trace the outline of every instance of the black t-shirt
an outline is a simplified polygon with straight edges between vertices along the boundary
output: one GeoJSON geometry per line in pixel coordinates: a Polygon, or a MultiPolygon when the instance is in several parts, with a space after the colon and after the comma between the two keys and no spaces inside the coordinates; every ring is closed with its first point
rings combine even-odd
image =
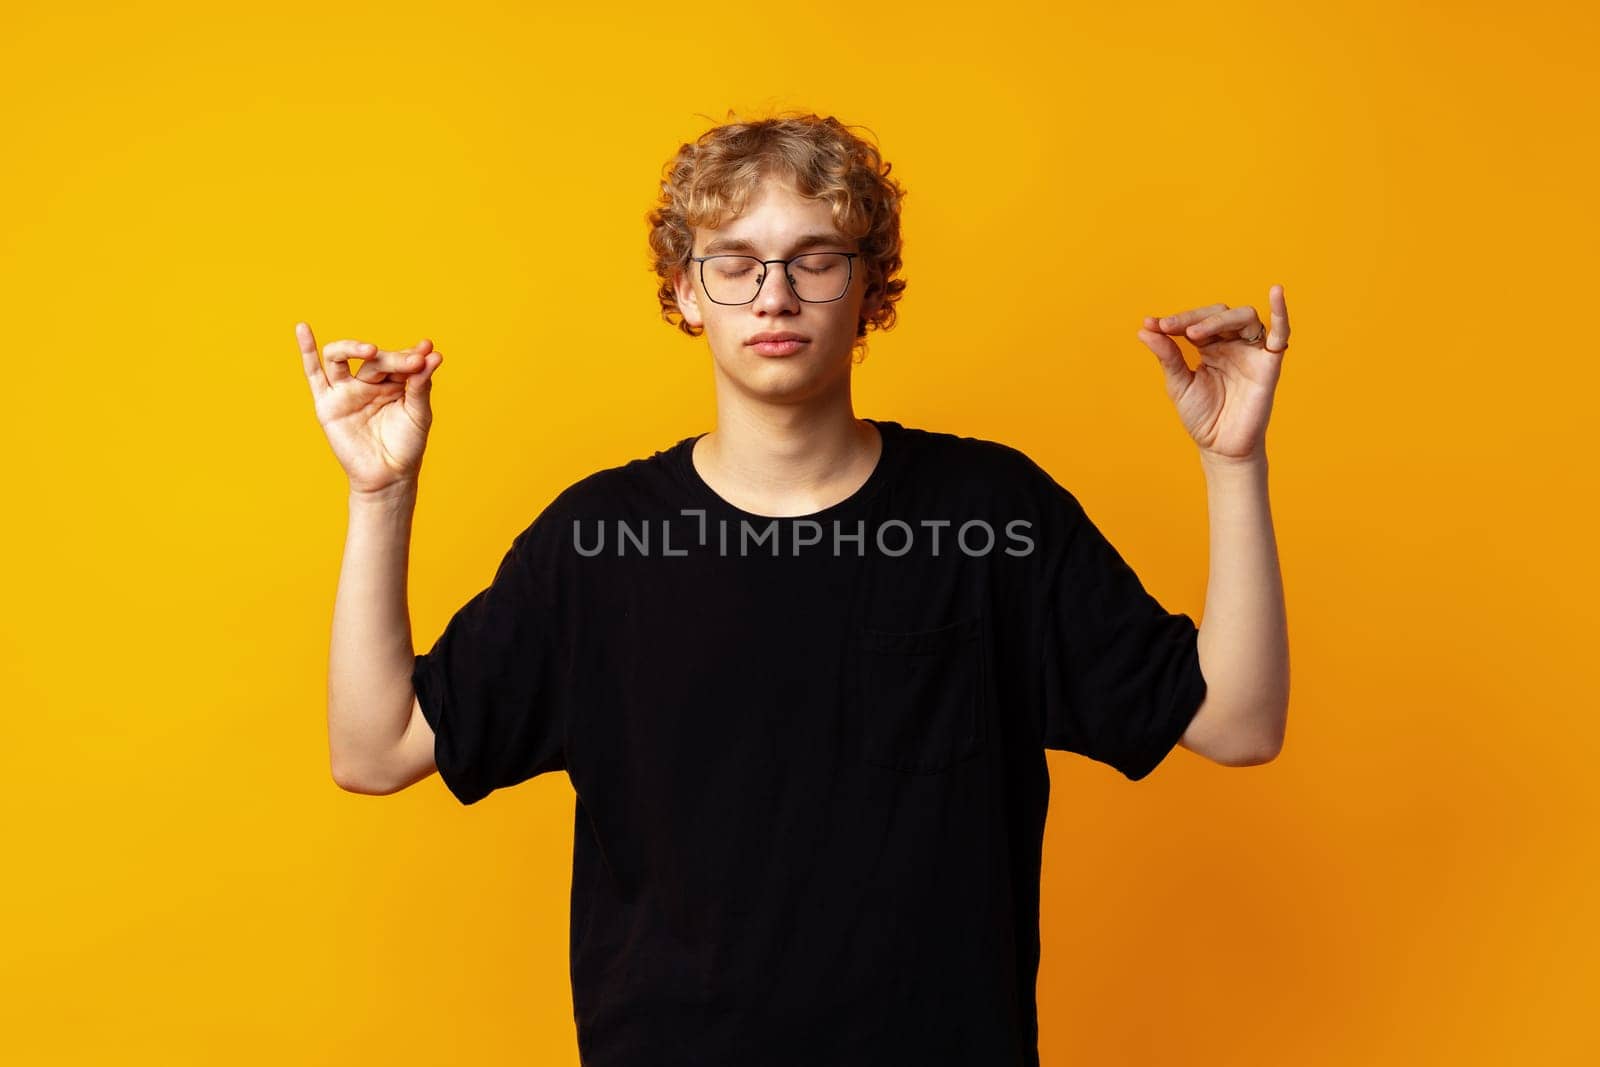
{"type": "Polygon", "coordinates": [[[884,449],[867,482],[847,499],[807,517],[772,518],[738,510],[710,489],[689,460],[695,438],[571,484],[515,539],[488,587],[460,608],[428,653],[416,656],[412,683],[435,737],[441,779],[464,805],[547,771],[566,770],[576,793],[569,963],[580,1053],[585,1067],[1037,1065],[1036,987],[1041,849],[1049,790],[1045,749],[1071,750],[1140,780],[1174,747],[1206,694],[1192,618],[1164,610],[1067,490],[1022,452],[1001,443],[876,421],[884,449]]]}

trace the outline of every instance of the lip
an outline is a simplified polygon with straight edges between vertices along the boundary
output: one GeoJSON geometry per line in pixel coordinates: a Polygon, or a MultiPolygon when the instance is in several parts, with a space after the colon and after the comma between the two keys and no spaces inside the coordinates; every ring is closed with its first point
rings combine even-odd
{"type": "Polygon", "coordinates": [[[746,346],[752,348],[761,356],[776,357],[792,355],[809,342],[809,337],[790,331],[764,331],[753,336],[747,340],[746,346]]]}
{"type": "Polygon", "coordinates": [[[759,355],[779,357],[793,354],[803,347],[807,342],[806,340],[783,340],[752,342],[747,346],[753,348],[759,355]]]}

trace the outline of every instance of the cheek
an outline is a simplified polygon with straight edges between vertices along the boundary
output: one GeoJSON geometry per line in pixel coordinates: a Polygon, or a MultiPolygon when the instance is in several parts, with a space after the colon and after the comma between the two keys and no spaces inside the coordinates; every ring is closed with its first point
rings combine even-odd
{"type": "Polygon", "coordinates": [[[713,349],[737,356],[742,346],[743,335],[741,329],[731,324],[726,316],[721,316],[712,311],[706,311],[702,308],[704,331],[713,349]]]}
{"type": "Polygon", "coordinates": [[[708,306],[702,302],[701,309],[702,323],[708,335],[714,338],[720,338],[731,332],[726,316],[719,313],[716,305],[708,306]]]}

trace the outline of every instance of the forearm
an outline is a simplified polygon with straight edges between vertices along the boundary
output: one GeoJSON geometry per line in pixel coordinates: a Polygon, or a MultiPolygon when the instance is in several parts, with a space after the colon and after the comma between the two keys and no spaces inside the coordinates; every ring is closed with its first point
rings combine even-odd
{"type": "Polygon", "coordinates": [[[1210,544],[1210,569],[1202,624],[1198,638],[1201,667],[1207,682],[1208,701],[1215,701],[1230,734],[1252,749],[1273,756],[1281,747],[1285,733],[1289,687],[1288,641],[1282,580],[1268,496],[1268,467],[1265,455],[1247,462],[1218,461],[1202,454],[1208,493],[1210,544]]]}
{"type": "Polygon", "coordinates": [[[416,489],[414,484],[390,494],[370,496],[352,492],[349,499],[349,523],[334,610],[330,648],[328,692],[328,725],[331,763],[335,779],[343,783],[370,780],[378,758],[398,744],[409,721],[413,699],[411,676],[414,655],[407,600],[407,567],[416,489]]]}

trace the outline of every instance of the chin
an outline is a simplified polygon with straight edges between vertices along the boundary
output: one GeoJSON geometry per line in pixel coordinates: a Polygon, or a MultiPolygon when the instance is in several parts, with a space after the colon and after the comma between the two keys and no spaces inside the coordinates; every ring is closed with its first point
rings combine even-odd
{"type": "Polygon", "coordinates": [[[801,353],[784,357],[767,357],[742,349],[733,360],[718,361],[721,373],[738,384],[745,392],[777,400],[811,392],[820,384],[832,377],[829,370],[832,364],[801,353]]]}

